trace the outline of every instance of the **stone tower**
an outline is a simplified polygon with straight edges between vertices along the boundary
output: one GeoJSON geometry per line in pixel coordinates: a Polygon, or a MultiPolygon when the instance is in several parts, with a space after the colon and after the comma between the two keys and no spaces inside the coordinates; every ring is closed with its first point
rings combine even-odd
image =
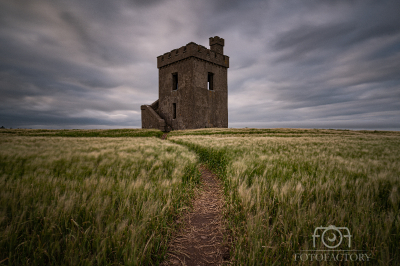
{"type": "Polygon", "coordinates": [[[155,128],[164,131],[215,127],[224,128],[228,128],[228,99],[227,70],[229,66],[229,57],[223,54],[224,39],[217,36],[209,38],[210,49],[192,42],[186,45],[157,57],[157,66],[159,70],[159,99],[150,105],[141,105],[142,123],[142,128],[155,128]]]}

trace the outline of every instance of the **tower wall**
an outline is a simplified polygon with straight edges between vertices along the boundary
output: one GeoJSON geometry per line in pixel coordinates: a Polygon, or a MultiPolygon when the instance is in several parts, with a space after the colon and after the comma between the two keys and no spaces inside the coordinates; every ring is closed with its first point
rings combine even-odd
{"type": "Polygon", "coordinates": [[[203,128],[218,127],[227,128],[228,126],[227,77],[227,68],[217,65],[211,63],[201,59],[195,58],[193,64],[193,77],[194,99],[195,99],[193,112],[196,119],[194,122],[194,128],[203,128]],[[213,73],[213,90],[208,90],[207,85],[207,73],[213,73]]]}
{"type": "MultiPolygon", "coordinates": [[[[224,39],[215,36],[210,39],[211,50],[192,42],[186,45],[157,57],[157,66],[159,69],[159,96],[158,107],[156,111],[160,118],[166,122],[165,126],[166,130],[174,130],[217,127],[228,128],[228,103],[227,70],[229,66],[229,57],[223,54],[224,39]],[[207,84],[212,84],[209,88],[207,84]]],[[[147,128],[153,124],[143,121],[148,116],[143,114],[146,108],[142,108],[142,127],[147,128]]]]}
{"type": "Polygon", "coordinates": [[[193,69],[193,58],[185,58],[185,59],[159,68],[159,110],[160,116],[164,118],[167,124],[171,126],[174,130],[181,129],[186,129],[193,128],[193,110],[194,102],[192,85],[193,69]],[[173,91],[173,74],[177,72],[178,78],[178,89],[173,91]],[[176,118],[173,120],[173,104],[176,103],[176,118]]]}

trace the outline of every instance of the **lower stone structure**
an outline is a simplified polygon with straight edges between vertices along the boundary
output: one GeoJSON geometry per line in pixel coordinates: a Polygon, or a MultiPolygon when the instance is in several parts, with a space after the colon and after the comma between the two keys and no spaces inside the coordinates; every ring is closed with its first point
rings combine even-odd
{"type": "Polygon", "coordinates": [[[166,124],[164,119],[161,118],[157,112],[153,109],[151,105],[143,105],[141,106],[142,124],[142,128],[151,128],[158,129],[162,131],[171,131],[166,128],[166,124]]]}

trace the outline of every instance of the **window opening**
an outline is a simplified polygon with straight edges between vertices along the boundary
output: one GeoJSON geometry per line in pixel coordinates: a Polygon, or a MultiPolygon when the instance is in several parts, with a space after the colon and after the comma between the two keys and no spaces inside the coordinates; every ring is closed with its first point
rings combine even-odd
{"type": "Polygon", "coordinates": [[[177,73],[173,73],[172,75],[173,79],[173,88],[171,89],[176,90],[178,89],[178,75],[177,73]]]}
{"type": "Polygon", "coordinates": [[[213,90],[213,78],[214,74],[210,72],[209,71],[208,76],[207,89],[209,90],[213,90]]]}
{"type": "Polygon", "coordinates": [[[173,119],[176,119],[176,103],[173,103],[173,119]]]}

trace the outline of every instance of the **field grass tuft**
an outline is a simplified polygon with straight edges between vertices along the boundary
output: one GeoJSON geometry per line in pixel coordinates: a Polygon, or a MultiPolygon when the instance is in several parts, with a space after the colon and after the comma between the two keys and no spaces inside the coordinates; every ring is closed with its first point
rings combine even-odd
{"type": "Polygon", "coordinates": [[[226,200],[226,223],[233,240],[231,253],[232,265],[331,265],[323,262],[294,262],[295,253],[304,250],[325,249],[320,240],[314,249],[312,235],[316,227],[334,225],[340,227],[348,227],[352,235],[351,250],[365,250],[372,259],[370,265],[398,265],[400,261],[400,164],[400,133],[388,131],[361,131],[321,129],[202,129],[170,132],[166,141],[159,140],[163,132],[156,130],[130,129],[108,130],[0,130],[0,261],[7,265],[156,265],[162,262],[170,239],[177,226],[173,221],[190,206],[193,190],[200,179],[198,163],[206,163],[223,181],[226,200]]]}
{"type": "MultiPolygon", "coordinates": [[[[168,137],[173,142],[185,145],[199,154],[199,159],[207,162],[223,158],[225,170],[214,167],[224,181],[228,212],[226,216],[234,239],[234,248],[231,255],[234,264],[243,265],[263,264],[268,265],[297,265],[302,263],[293,260],[296,252],[313,249],[312,236],[316,227],[334,225],[338,227],[348,227],[352,235],[351,250],[366,250],[367,254],[373,258],[371,263],[375,265],[396,265],[400,260],[399,244],[400,240],[400,159],[400,135],[396,132],[385,132],[381,134],[369,132],[346,132],[316,136],[314,131],[310,129],[311,134],[301,133],[302,137],[279,136],[266,134],[261,136],[243,134],[243,135],[206,134],[202,136],[179,135],[168,137]]],[[[325,265],[315,261],[306,261],[307,265],[325,265]]],[[[317,249],[326,249],[320,242],[317,249]]]]}
{"type": "Polygon", "coordinates": [[[174,220],[183,209],[190,207],[193,186],[199,182],[200,174],[197,168],[197,157],[184,147],[154,138],[113,138],[1,137],[0,142],[0,255],[0,260],[7,259],[4,263],[11,265],[145,265],[160,263],[163,260],[171,234],[176,228],[174,220]]]}
{"type": "Polygon", "coordinates": [[[108,130],[92,129],[87,130],[81,129],[69,129],[61,130],[39,129],[0,129],[0,136],[35,136],[58,137],[160,137],[163,135],[162,131],[154,129],[106,129],[108,130]]]}

